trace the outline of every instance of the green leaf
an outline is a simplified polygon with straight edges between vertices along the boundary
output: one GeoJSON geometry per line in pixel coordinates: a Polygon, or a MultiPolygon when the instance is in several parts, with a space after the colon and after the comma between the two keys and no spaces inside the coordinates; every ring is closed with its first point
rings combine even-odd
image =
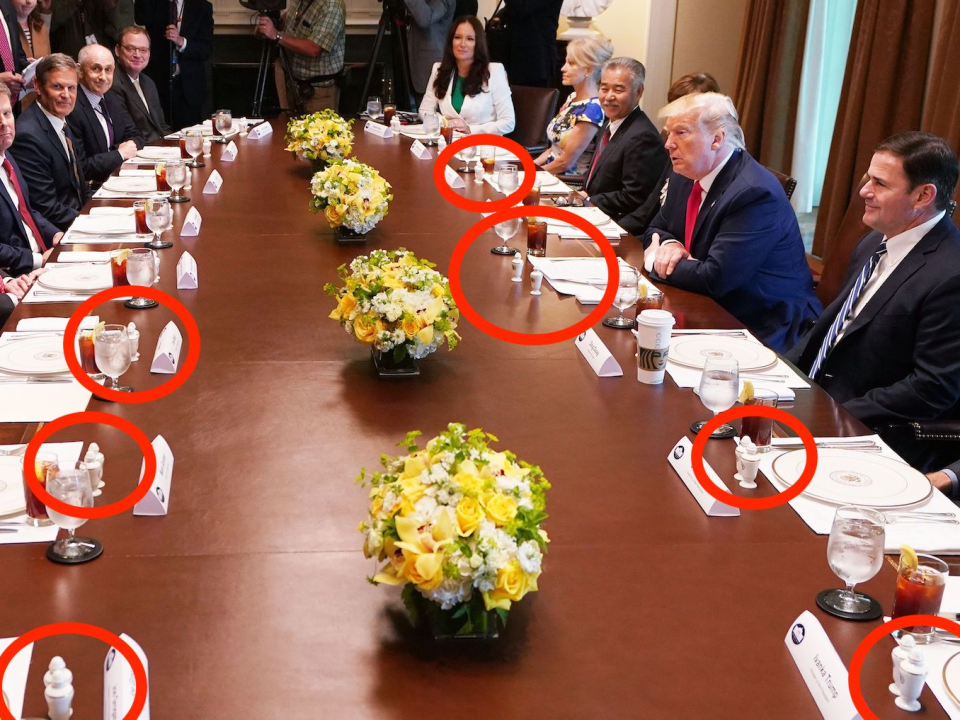
{"type": "Polygon", "coordinates": [[[411,621],[414,626],[418,625],[419,615],[419,604],[416,596],[417,592],[413,583],[409,583],[404,586],[401,594],[401,598],[406,608],[411,621]]]}
{"type": "Polygon", "coordinates": [[[501,608],[495,608],[495,611],[499,618],[504,628],[506,627],[509,615],[509,611],[501,608]]]}

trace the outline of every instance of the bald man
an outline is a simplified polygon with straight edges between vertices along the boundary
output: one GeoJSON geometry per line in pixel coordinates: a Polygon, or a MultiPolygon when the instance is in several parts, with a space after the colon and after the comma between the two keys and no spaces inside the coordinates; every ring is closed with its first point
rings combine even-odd
{"type": "Polygon", "coordinates": [[[142,135],[123,106],[113,94],[107,94],[112,87],[115,65],[113,55],[106,47],[99,45],[86,45],[79,52],[80,83],[75,110],[67,118],[74,141],[82,150],[77,152],[84,176],[93,189],[98,188],[107,177],[121,166],[124,161],[135,157],[138,149],[145,145],[142,135]]]}

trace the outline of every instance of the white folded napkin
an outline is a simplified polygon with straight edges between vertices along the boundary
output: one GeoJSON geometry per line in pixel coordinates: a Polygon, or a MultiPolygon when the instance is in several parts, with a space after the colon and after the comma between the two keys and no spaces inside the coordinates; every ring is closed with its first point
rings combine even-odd
{"type": "Polygon", "coordinates": [[[96,262],[105,262],[110,259],[110,255],[109,251],[61,251],[57,258],[57,263],[73,263],[96,262]]]}
{"type": "Polygon", "coordinates": [[[81,233],[95,234],[106,233],[135,233],[135,224],[132,214],[125,214],[97,215],[78,215],[71,226],[71,230],[81,233]]]}
{"type": "MultiPolygon", "coordinates": [[[[932,523],[914,523],[898,521],[886,525],[885,540],[885,553],[899,553],[901,545],[908,544],[919,552],[960,554],[960,525],[952,525],[932,523]]],[[[817,534],[829,535],[837,506],[802,495],[788,502],[805,523],[817,534]]],[[[953,512],[960,516],[957,506],[938,490],[934,490],[930,499],[922,504],[905,508],[910,511],[937,512],[953,512]]],[[[876,435],[856,437],[816,437],[815,441],[839,444],[867,439],[871,440],[881,447],[881,455],[900,460],[899,456],[876,435]]],[[[761,456],[760,469],[774,487],[781,491],[786,488],[777,480],[773,470],[773,461],[785,452],[773,449],[761,456]]],[[[773,446],[788,443],[796,443],[796,438],[773,438],[773,446]]]]}
{"type": "Polygon", "coordinates": [[[124,207],[116,206],[103,206],[90,208],[89,213],[91,215],[127,215],[133,218],[134,212],[132,205],[124,207]]]}
{"type": "MultiPolygon", "coordinates": [[[[58,317],[33,317],[31,318],[24,318],[19,321],[16,327],[17,332],[62,332],[66,329],[68,318],[58,317]]],[[[83,317],[80,323],[80,330],[90,330],[94,328],[99,321],[99,316],[95,315],[83,317]]]]}
{"type": "Polygon", "coordinates": [[[120,177],[155,177],[155,170],[139,168],[122,168],[118,173],[120,177]]]}

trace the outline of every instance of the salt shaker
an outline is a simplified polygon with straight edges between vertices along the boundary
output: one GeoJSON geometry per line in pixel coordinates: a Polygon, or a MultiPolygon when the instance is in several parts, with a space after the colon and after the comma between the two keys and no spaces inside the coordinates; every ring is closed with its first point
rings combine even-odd
{"type": "Polygon", "coordinates": [[[401,123],[399,118],[395,114],[391,119],[390,123],[390,127],[394,134],[399,134],[401,127],[401,123]]]}
{"type": "Polygon", "coordinates": [[[44,686],[47,687],[53,682],[53,672],[57,670],[63,671],[67,678],[68,682],[72,683],[73,676],[71,671],[66,667],[65,662],[60,656],[54,656],[48,665],[48,670],[43,677],[44,686]]]}
{"type": "Polygon", "coordinates": [[[136,327],[135,323],[131,321],[127,327],[127,332],[130,349],[131,361],[135,361],[139,360],[138,346],[140,334],[136,327]]]}
{"type": "Polygon", "coordinates": [[[893,650],[891,655],[893,666],[893,680],[895,681],[888,686],[889,691],[894,695],[899,697],[901,695],[899,687],[903,680],[903,676],[900,667],[900,663],[908,659],[910,651],[916,647],[915,638],[911,635],[905,634],[899,639],[899,643],[893,650]]]}
{"type": "Polygon", "coordinates": [[[755,481],[758,472],[760,460],[760,455],[755,452],[747,452],[742,457],[742,465],[740,486],[746,489],[756,489],[758,486],[755,481]]]}
{"type": "Polygon", "coordinates": [[[74,697],[74,689],[72,685],[72,673],[68,678],[67,671],[58,669],[51,672],[51,683],[46,686],[44,694],[48,707],[48,714],[49,720],[69,720],[72,714],[72,701],[74,697]]]}
{"type": "Polygon", "coordinates": [[[511,282],[519,283],[522,282],[522,276],[524,264],[524,259],[521,255],[521,253],[515,253],[511,262],[514,275],[511,282]]]}
{"type": "Polygon", "coordinates": [[[919,649],[915,648],[909,651],[908,659],[899,663],[903,681],[899,684],[900,694],[895,700],[895,704],[901,709],[910,712],[918,712],[922,707],[918,700],[928,675],[928,669],[924,662],[923,654],[919,649]]]}
{"type": "Polygon", "coordinates": [[[83,459],[83,465],[86,469],[89,477],[94,497],[99,497],[102,493],[101,489],[104,485],[102,478],[102,453],[99,454],[97,444],[92,443],[83,459]]]}
{"type": "Polygon", "coordinates": [[[751,440],[749,436],[743,436],[739,444],[735,449],[736,461],[736,472],[734,476],[734,480],[742,481],[743,479],[741,474],[743,467],[742,456],[747,453],[756,451],[756,446],[751,440]]]}
{"type": "Polygon", "coordinates": [[[532,289],[530,294],[536,296],[541,296],[541,290],[540,290],[543,278],[543,273],[538,269],[534,269],[531,273],[532,289]]]}
{"type": "Polygon", "coordinates": [[[203,157],[210,157],[211,155],[212,144],[210,138],[205,138],[202,145],[203,151],[203,157]]]}
{"type": "Polygon", "coordinates": [[[480,159],[477,159],[475,163],[474,182],[478,184],[482,184],[484,180],[485,171],[484,170],[483,165],[480,159]]]}
{"type": "Polygon", "coordinates": [[[447,146],[447,142],[442,134],[438,140],[437,144],[438,152],[442,152],[447,146]]]}

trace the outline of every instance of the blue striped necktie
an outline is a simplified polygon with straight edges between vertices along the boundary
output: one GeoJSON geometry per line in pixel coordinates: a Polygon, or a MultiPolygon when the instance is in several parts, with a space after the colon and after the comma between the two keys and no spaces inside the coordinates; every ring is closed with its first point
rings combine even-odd
{"type": "Polygon", "coordinates": [[[810,379],[815,379],[821,370],[826,358],[835,344],[845,322],[854,309],[866,285],[881,259],[887,252],[887,242],[885,238],[864,266],[855,283],[825,336],[818,353],[809,373],[810,379]]]}

